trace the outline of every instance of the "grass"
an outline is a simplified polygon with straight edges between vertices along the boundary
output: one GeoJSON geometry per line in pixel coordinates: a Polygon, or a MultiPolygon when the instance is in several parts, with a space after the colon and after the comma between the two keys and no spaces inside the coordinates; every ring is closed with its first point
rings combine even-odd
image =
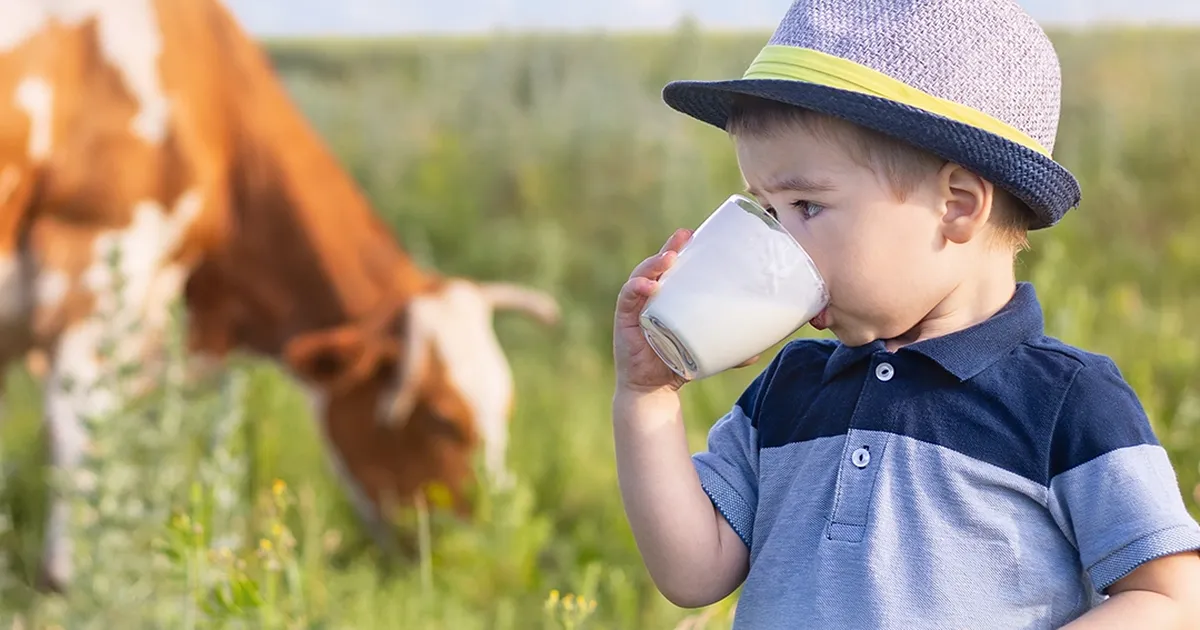
{"type": "MultiPolygon", "coordinates": [[[[658,100],[662,84],[673,78],[738,76],[766,35],[704,34],[687,27],[660,37],[598,35],[272,43],[268,48],[297,102],[418,261],[447,272],[527,282],[553,291],[564,302],[564,324],[549,331],[514,315],[496,321],[518,380],[510,462],[520,481],[503,494],[483,488],[471,522],[454,521],[436,509],[417,507],[399,516],[398,528],[413,543],[411,557],[387,563],[372,549],[327,466],[300,392],[270,364],[238,357],[215,386],[190,390],[165,373],[153,397],[95,424],[102,448],[87,464],[104,481],[76,499],[81,527],[79,587],[65,600],[32,593],[44,511],[43,438],[38,385],[16,367],[6,382],[0,515],[0,627],[361,628],[727,628],[736,596],[703,611],[681,611],[659,595],[647,578],[623,515],[617,490],[608,415],[612,300],[629,269],[679,225],[694,226],[741,182],[724,134],[674,114],[658,100]]],[[[1057,227],[1034,235],[1018,274],[1035,282],[1046,310],[1049,333],[1113,357],[1140,396],[1174,463],[1190,510],[1200,517],[1200,383],[1200,334],[1191,324],[1200,317],[1200,189],[1190,178],[1200,165],[1200,133],[1192,122],[1200,90],[1200,32],[1129,31],[1053,34],[1063,61],[1064,97],[1057,156],[1081,178],[1085,202],[1057,227]]],[[[754,367],[688,386],[685,398],[692,446],[701,449],[707,429],[754,374],[754,367]]]]}

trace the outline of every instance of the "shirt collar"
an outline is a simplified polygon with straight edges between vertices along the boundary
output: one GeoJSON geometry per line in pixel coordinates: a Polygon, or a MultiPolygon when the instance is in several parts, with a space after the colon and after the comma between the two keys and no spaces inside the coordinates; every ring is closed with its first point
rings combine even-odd
{"type": "MultiPolygon", "coordinates": [[[[1044,326],[1042,311],[1033,286],[1027,282],[1020,282],[1016,286],[1013,296],[1005,306],[990,318],[973,326],[947,335],[923,340],[901,348],[900,352],[915,352],[930,358],[961,381],[969,379],[982,371],[1021,344],[1043,334],[1044,326]]],[[[876,352],[886,350],[883,340],[876,340],[865,345],[853,347],[839,344],[826,364],[822,381],[827,382],[851,366],[876,352]]]]}

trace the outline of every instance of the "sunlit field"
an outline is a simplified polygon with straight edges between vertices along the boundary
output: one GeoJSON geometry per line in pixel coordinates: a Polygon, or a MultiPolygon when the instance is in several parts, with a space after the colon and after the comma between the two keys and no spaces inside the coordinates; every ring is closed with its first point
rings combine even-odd
{"type": "MultiPolygon", "coordinates": [[[[347,629],[728,628],[736,595],[708,610],[678,610],[657,593],[643,568],[622,511],[616,480],[609,421],[612,301],[629,270],[679,226],[693,227],[741,183],[727,136],[666,108],[658,94],[672,78],[738,76],[769,34],[715,35],[685,29],[659,36],[511,37],[365,41],[272,41],[268,49],[297,103],[393,229],[399,242],[424,266],[451,273],[525,282],[554,292],[565,307],[562,324],[549,329],[516,315],[499,314],[496,324],[519,383],[509,460],[519,482],[503,494],[479,487],[473,520],[454,520],[433,504],[398,517],[405,556],[383,559],[360,530],[325,458],[300,391],[269,364],[238,357],[218,380],[200,389],[184,387],[169,369],[159,393],[114,417],[93,421],[99,447],[86,464],[103,482],[78,500],[79,582],[67,598],[34,595],[44,507],[43,441],[39,387],[20,367],[11,368],[5,390],[0,503],[0,628],[343,628],[347,629]]],[[[1050,334],[1113,357],[1142,400],[1173,461],[1192,514],[1200,516],[1200,311],[1200,126],[1200,32],[1113,32],[1053,35],[1063,62],[1064,104],[1056,156],[1081,178],[1085,201],[1058,226],[1034,234],[1018,275],[1037,284],[1050,334]]],[[[685,387],[691,445],[701,449],[706,431],[770,357],[756,365],[685,387]]]]}

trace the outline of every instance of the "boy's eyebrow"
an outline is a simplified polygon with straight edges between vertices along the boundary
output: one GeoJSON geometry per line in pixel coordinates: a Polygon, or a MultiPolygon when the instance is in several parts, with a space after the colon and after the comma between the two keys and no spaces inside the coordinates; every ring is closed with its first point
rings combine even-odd
{"type": "MultiPolygon", "coordinates": [[[[775,193],[785,191],[807,193],[815,193],[830,192],[836,189],[835,185],[827,180],[814,180],[796,175],[791,175],[775,181],[768,181],[764,187],[766,192],[775,193]]],[[[752,186],[747,186],[745,191],[753,195],[761,197],[763,193],[752,186]]]]}

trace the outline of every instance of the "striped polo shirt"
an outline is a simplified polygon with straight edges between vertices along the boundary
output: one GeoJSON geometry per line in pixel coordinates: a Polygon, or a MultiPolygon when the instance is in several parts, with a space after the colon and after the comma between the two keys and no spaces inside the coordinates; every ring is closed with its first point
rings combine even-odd
{"type": "Polygon", "coordinates": [[[1144,562],[1163,555],[1200,548],[1200,526],[1186,510],[1173,469],[1136,396],[1110,358],[1081,350],[1044,335],[1041,308],[1031,284],[1019,283],[1011,301],[993,317],[970,328],[888,352],[881,341],[854,348],[829,340],[806,339],[789,342],[711,429],[706,449],[692,458],[705,492],[750,550],[750,570],[739,599],[736,628],[932,628],[1047,629],[1059,627],[1104,600],[1106,588],[1144,562]]]}

